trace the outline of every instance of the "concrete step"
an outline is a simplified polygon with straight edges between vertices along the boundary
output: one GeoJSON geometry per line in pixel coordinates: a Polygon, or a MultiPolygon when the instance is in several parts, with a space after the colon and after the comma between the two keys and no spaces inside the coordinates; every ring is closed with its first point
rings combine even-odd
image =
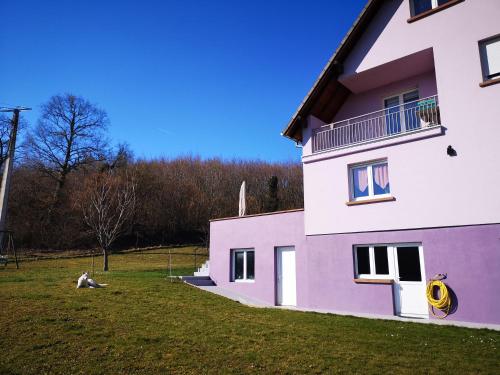
{"type": "Polygon", "coordinates": [[[206,276],[182,276],[181,279],[182,280],[187,283],[196,286],[215,286],[216,284],[212,281],[210,277],[206,276]]]}
{"type": "Polygon", "coordinates": [[[202,277],[209,276],[209,271],[207,270],[202,270],[194,272],[194,276],[197,277],[202,277]]]}
{"type": "Polygon", "coordinates": [[[206,262],[202,264],[200,268],[195,272],[194,271],[194,276],[209,276],[209,260],[206,261],[206,262]]]}

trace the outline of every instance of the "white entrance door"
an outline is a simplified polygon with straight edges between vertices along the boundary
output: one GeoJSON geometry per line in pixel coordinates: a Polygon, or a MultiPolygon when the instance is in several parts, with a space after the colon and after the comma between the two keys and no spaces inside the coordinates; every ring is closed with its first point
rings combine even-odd
{"type": "Polygon", "coordinates": [[[395,289],[396,309],[399,316],[412,317],[428,318],[428,309],[426,295],[426,285],[422,246],[418,245],[396,245],[394,248],[395,278],[395,289]]]}
{"type": "Polygon", "coordinates": [[[295,251],[294,247],[277,247],[277,299],[278,305],[291,306],[296,306],[296,272],[295,251]]]}

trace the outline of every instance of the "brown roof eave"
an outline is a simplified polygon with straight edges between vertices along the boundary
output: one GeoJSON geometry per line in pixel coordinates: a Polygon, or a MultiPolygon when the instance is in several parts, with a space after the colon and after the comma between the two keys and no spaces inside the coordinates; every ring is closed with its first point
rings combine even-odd
{"type": "Polygon", "coordinates": [[[357,41],[362,33],[363,28],[372,18],[384,0],[369,0],[349,30],[337,49],[327,63],[310,90],[301,103],[282,133],[282,135],[295,141],[301,141],[301,131],[297,128],[300,124],[300,120],[308,116],[310,110],[313,105],[316,98],[321,92],[330,79],[336,79],[339,75],[339,68],[352,47],[357,41]]]}

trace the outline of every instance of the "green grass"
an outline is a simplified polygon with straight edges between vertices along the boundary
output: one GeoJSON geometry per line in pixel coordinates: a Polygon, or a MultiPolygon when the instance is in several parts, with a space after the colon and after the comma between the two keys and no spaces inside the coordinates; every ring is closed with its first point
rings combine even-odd
{"type": "MultiPolygon", "coordinates": [[[[73,374],[256,373],[466,373],[497,373],[500,365],[500,333],[492,331],[374,320],[272,309],[250,308],[166,278],[168,255],[111,255],[109,273],[96,272],[95,279],[110,286],[103,289],[75,289],[76,280],[82,270],[90,269],[90,258],[82,258],[23,262],[19,271],[10,263],[6,269],[0,269],[0,374],[73,374]]],[[[175,255],[173,259],[176,273],[193,272],[193,257],[175,255]]]]}

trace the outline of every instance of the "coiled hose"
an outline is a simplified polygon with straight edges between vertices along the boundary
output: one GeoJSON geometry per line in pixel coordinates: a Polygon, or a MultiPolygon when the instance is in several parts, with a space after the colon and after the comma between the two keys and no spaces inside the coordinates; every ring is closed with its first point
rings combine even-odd
{"type": "Polygon", "coordinates": [[[427,291],[426,291],[428,303],[431,305],[431,311],[434,316],[439,319],[445,318],[449,313],[451,308],[452,302],[447,286],[443,282],[439,280],[431,280],[427,285],[427,291]],[[435,287],[439,288],[439,298],[437,299],[434,298],[434,289],[435,287]],[[441,310],[445,314],[439,316],[434,312],[434,308],[441,310]]]}

